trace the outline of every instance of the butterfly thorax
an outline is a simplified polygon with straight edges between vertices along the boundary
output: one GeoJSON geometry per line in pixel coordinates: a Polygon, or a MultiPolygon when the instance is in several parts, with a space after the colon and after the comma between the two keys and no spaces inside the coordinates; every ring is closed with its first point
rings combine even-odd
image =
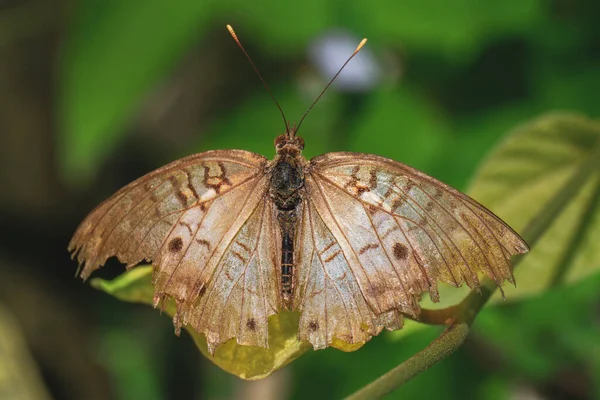
{"type": "Polygon", "coordinates": [[[287,156],[283,156],[276,161],[271,172],[270,195],[278,210],[285,211],[294,210],[301,200],[300,194],[300,190],[304,185],[304,179],[302,167],[295,158],[287,156]]]}

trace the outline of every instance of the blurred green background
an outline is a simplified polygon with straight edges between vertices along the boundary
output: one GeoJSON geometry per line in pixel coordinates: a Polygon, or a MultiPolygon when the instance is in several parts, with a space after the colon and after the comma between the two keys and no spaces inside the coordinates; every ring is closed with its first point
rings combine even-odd
{"type": "MultiPolygon", "coordinates": [[[[297,120],[326,83],[325,64],[340,65],[363,36],[370,41],[355,62],[373,66],[357,72],[373,79],[359,88],[341,78],[313,110],[302,126],[307,158],[329,151],[346,150],[380,154],[412,165],[460,189],[465,188],[477,165],[510,128],[543,112],[559,109],[579,111],[593,118],[600,118],[600,3],[596,0],[505,0],[497,3],[474,0],[365,1],[305,0],[301,2],[248,1],[102,1],[12,0],[0,4],[0,313],[0,398],[119,399],[204,398],[209,399],[330,399],[348,395],[426,346],[441,330],[433,327],[405,335],[384,333],[353,354],[331,349],[309,353],[265,380],[248,383],[227,374],[202,357],[186,334],[174,336],[171,321],[150,307],[120,302],[72,278],[77,267],[65,250],[70,236],[88,211],[119,188],[147,172],[184,155],[216,148],[240,148],[273,156],[273,138],[284,129],[278,111],[224,27],[232,24],[290,120],[297,120]]],[[[388,397],[392,398],[563,399],[600,398],[600,275],[583,282],[547,292],[532,299],[487,308],[475,322],[474,331],[460,351],[388,397]]],[[[113,260],[94,276],[113,278],[122,272],[123,267],[113,260]]]]}

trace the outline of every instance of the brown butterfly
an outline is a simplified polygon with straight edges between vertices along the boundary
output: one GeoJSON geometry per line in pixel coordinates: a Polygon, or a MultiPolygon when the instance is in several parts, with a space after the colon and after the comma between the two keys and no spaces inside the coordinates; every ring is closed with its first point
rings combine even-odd
{"type": "MultiPolygon", "coordinates": [[[[506,280],[514,283],[509,257],[529,251],[526,243],[509,226],[476,201],[445,184],[402,163],[374,155],[345,152],[328,153],[308,160],[302,156],[305,141],[296,135],[297,127],[286,124],[286,132],[275,139],[276,157],[272,160],[245,150],[216,150],[189,156],[157,169],[124,187],[89,214],[76,231],[68,247],[83,267],[80,275],[85,279],[114,255],[129,268],[144,260],[154,264],[155,307],[165,298],[174,298],[178,311],[174,321],[177,331],[184,324],[205,335],[211,354],[217,346],[235,337],[238,344],[268,347],[268,317],[283,310],[300,311],[298,339],[309,341],[315,349],[326,348],[336,338],[352,344],[366,341],[384,329],[401,329],[403,314],[415,317],[419,312],[419,300],[426,291],[435,302],[438,298],[437,282],[478,287],[481,274],[488,274],[499,285],[506,280]]],[[[231,27],[227,27],[246,56],[231,27]]],[[[364,39],[346,64],[365,43],[364,39]]]]}

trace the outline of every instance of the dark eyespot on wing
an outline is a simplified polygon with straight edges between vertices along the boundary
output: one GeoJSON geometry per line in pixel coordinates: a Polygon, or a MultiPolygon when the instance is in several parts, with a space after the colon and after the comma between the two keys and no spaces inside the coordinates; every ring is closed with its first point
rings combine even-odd
{"type": "Polygon", "coordinates": [[[170,241],[168,245],[169,251],[174,252],[179,252],[183,247],[183,242],[181,238],[180,237],[176,237],[170,241]]]}
{"type": "Polygon", "coordinates": [[[393,246],[393,253],[394,257],[398,260],[405,260],[408,256],[409,252],[406,246],[398,242],[396,242],[393,246]]]}

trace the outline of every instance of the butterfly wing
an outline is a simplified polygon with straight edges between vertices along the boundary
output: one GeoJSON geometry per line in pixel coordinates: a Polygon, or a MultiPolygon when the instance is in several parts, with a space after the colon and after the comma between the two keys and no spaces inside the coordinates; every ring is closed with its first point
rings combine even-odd
{"type": "Polygon", "coordinates": [[[471,288],[478,286],[480,274],[487,274],[499,285],[505,280],[515,283],[509,259],[513,255],[528,252],[528,246],[513,230],[491,212],[474,200],[443,183],[403,164],[379,156],[355,153],[328,153],[311,160],[306,179],[308,197],[337,242],[368,304],[376,315],[395,309],[413,316],[419,311],[417,302],[423,292],[428,291],[434,301],[438,301],[437,282],[441,281],[456,286],[466,283],[471,288]]]}
{"type": "Polygon", "coordinates": [[[324,348],[332,344],[335,338],[351,344],[363,342],[380,332],[382,328],[397,329],[401,327],[402,317],[394,310],[379,316],[375,315],[368,305],[361,292],[360,287],[351,267],[350,262],[333,233],[326,225],[312,200],[304,199],[298,211],[298,225],[295,248],[295,273],[292,309],[301,312],[299,324],[299,339],[309,341],[315,349],[324,348]]]}
{"type": "Polygon", "coordinates": [[[109,257],[115,256],[130,267],[143,260],[152,261],[154,268],[155,304],[167,296],[175,299],[179,311],[174,321],[177,327],[189,323],[206,336],[211,348],[235,336],[242,342],[266,346],[266,328],[265,319],[279,308],[279,291],[272,288],[277,282],[275,275],[277,245],[272,245],[274,223],[269,215],[268,205],[264,205],[268,187],[268,177],[265,173],[266,159],[254,153],[237,150],[205,152],[176,161],[150,173],[126,186],[91,212],[77,229],[68,247],[83,267],[81,275],[84,279],[104,264],[109,257]],[[251,326],[253,317],[256,330],[236,330],[235,326],[251,326]],[[247,262],[232,262],[232,257],[242,257],[247,262]],[[258,290],[253,284],[260,281],[263,286],[258,290]],[[238,279],[232,287],[231,279],[238,279]]]}
{"type": "Polygon", "coordinates": [[[186,317],[184,323],[188,323],[197,331],[205,334],[210,352],[218,345],[234,337],[239,344],[268,348],[268,317],[281,309],[282,300],[280,280],[278,271],[281,251],[281,239],[273,203],[262,197],[255,205],[254,210],[229,243],[214,271],[212,278],[206,285],[206,289],[194,304],[189,307],[189,311],[183,308],[182,312],[186,317]]]}

